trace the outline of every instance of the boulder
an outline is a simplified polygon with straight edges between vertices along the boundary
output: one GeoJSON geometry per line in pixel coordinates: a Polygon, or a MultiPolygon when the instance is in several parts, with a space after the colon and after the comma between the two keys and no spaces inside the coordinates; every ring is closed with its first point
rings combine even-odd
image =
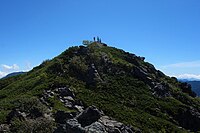
{"type": "Polygon", "coordinates": [[[91,106],[87,108],[83,111],[83,112],[78,115],[77,118],[78,121],[82,126],[83,127],[87,126],[95,122],[101,117],[102,113],[102,112],[99,111],[96,107],[92,106],[91,106]]]}
{"type": "Polygon", "coordinates": [[[106,129],[104,125],[98,122],[94,122],[96,123],[92,123],[91,125],[85,127],[86,132],[89,133],[106,133],[106,129]]]}
{"type": "Polygon", "coordinates": [[[82,126],[81,128],[81,124],[76,120],[78,119],[70,119],[66,121],[66,132],[69,133],[85,133],[85,130],[82,126]]]}
{"type": "Polygon", "coordinates": [[[105,126],[107,132],[110,133],[131,133],[138,132],[136,133],[142,132],[138,129],[134,128],[131,126],[127,126],[122,123],[112,119],[113,118],[111,118],[107,116],[103,116],[99,119],[98,123],[99,122],[105,126]]]}
{"type": "Polygon", "coordinates": [[[63,88],[58,88],[58,92],[60,96],[64,97],[67,96],[71,96],[73,99],[75,97],[74,93],[67,87],[61,87],[63,88]]]}
{"type": "Polygon", "coordinates": [[[62,111],[57,111],[55,115],[55,119],[56,123],[64,124],[65,123],[67,119],[72,119],[73,117],[74,116],[70,113],[69,113],[62,111]]]}
{"type": "Polygon", "coordinates": [[[99,120],[99,122],[103,124],[107,129],[108,132],[110,133],[114,133],[118,131],[119,130],[120,132],[120,130],[123,125],[122,123],[116,121],[111,119],[110,117],[106,116],[102,116],[99,120]]]}

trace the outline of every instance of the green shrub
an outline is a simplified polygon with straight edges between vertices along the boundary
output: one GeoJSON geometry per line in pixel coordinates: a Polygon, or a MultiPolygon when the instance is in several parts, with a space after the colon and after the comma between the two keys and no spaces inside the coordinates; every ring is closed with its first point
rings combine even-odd
{"type": "Polygon", "coordinates": [[[28,98],[24,97],[26,98],[22,98],[14,102],[14,103],[19,110],[26,113],[31,113],[29,114],[33,117],[38,117],[33,115],[37,115],[43,115],[43,114],[48,112],[48,108],[43,104],[41,103],[37,97],[32,97],[28,98]]]}
{"type": "Polygon", "coordinates": [[[51,133],[53,132],[55,127],[55,123],[53,121],[46,118],[39,118],[37,119],[29,119],[22,121],[21,121],[18,119],[14,119],[11,124],[11,132],[20,133],[51,133]]]}

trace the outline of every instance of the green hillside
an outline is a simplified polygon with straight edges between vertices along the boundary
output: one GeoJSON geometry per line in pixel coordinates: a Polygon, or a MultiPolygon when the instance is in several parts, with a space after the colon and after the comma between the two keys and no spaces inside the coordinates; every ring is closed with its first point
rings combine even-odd
{"type": "Polygon", "coordinates": [[[95,42],[86,46],[81,46],[71,47],[52,60],[47,60],[27,73],[21,75],[15,76],[0,80],[0,122],[2,129],[5,128],[5,132],[22,132],[29,131],[34,127],[33,132],[54,132],[60,125],[56,117],[59,111],[72,114],[76,114],[81,111],[77,109],[73,105],[63,102],[62,95],[64,95],[61,88],[70,88],[70,95],[73,99],[72,102],[85,108],[90,106],[94,106],[103,111],[104,114],[118,121],[130,126],[138,132],[170,132],[181,132],[200,131],[200,100],[187,84],[178,82],[176,78],[171,78],[165,75],[160,71],[155,69],[153,65],[144,61],[145,57],[140,57],[116,48],[110,47],[105,44],[95,42]],[[17,116],[16,110],[21,113],[17,116]]]}

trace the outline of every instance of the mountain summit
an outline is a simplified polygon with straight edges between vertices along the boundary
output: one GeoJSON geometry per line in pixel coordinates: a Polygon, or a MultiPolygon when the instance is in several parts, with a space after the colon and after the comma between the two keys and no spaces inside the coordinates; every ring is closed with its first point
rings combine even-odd
{"type": "Polygon", "coordinates": [[[200,131],[200,100],[192,90],[188,84],[179,82],[176,78],[167,76],[155,68],[152,64],[145,62],[145,58],[113,47],[110,47],[100,42],[93,42],[85,46],[79,46],[71,47],[52,60],[47,60],[27,73],[20,75],[0,80],[0,131],[11,132],[44,132],[67,133],[117,133],[148,132],[192,132],[200,131]]]}

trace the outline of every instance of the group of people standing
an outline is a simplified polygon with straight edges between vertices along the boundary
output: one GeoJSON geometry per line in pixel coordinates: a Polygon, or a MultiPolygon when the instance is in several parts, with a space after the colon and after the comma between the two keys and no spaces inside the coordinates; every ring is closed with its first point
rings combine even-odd
{"type": "Polygon", "coordinates": [[[95,43],[96,42],[102,43],[101,42],[101,38],[100,38],[97,36],[97,42],[95,36],[93,39],[95,43]]]}

